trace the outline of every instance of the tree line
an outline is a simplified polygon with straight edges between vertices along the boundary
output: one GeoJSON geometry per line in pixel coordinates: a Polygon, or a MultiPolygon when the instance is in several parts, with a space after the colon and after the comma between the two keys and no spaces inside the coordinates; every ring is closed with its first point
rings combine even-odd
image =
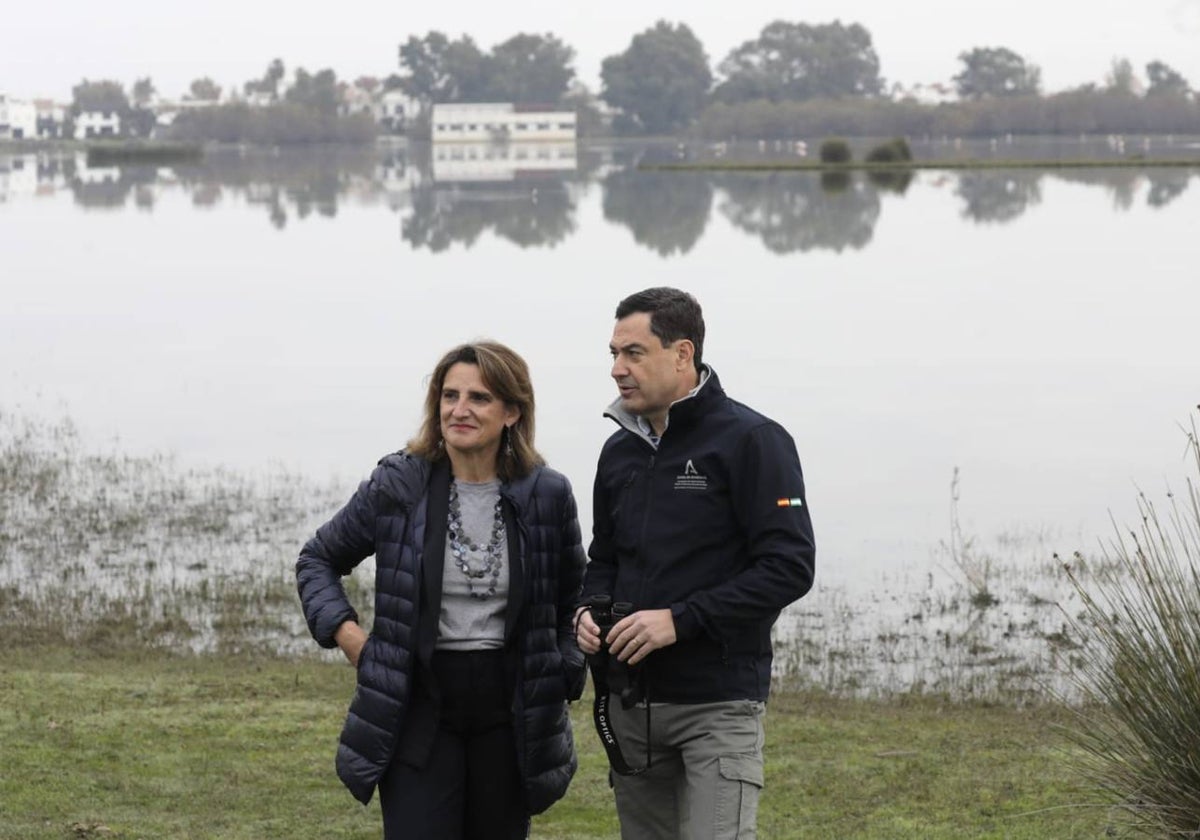
{"type": "MultiPolygon", "coordinates": [[[[271,61],[262,76],[244,82],[240,91],[222,101],[223,88],[207,75],[193,80],[176,105],[178,109],[170,125],[160,126],[152,106],[158,93],[151,77],[138,78],[127,92],[119,82],[111,80],[91,81],[86,79],[74,87],[68,120],[73,121],[81,112],[90,111],[116,114],[121,120],[123,136],[141,138],[157,135],[184,142],[218,142],[267,144],[318,142],[364,142],[376,137],[376,123],[369,114],[349,112],[344,106],[346,89],[351,86],[328,68],[312,73],[301,67],[295,68],[290,84],[284,84],[287,70],[281,59],[271,61]]],[[[359,79],[354,85],[371,87],[372,79],[359,79]]]]}
{"type": "MultiPolygon", "coordinates": [[[[1141,76],[1127,59],[1115,58],[1103,82],[1048,95],[1042,92],[1040,67],[1008,47],[976,46],[958,54],[959,70],[948,85],[957,101],[931,106],[886,81],[869,30],[859,23],[772,21],[713,65],[701,42],[686,24],[661,21],[632,37],[626,49],[602,60],[600,92],[594,94],[575,76],[575,50],[553,34],[519,33],[485,51],[465,33],[454,40],[439,30],[411,36],[398,46],[398,71],[383,77],[362,77],[350,83],[338,79],[331,68],[311,74],[299,67],[288,85],[282,61],[271,61],[262,77],[246,81],[234,102],[215,109],[189,109],[174,129],[177,137],[271,141],[271,136],[301,133],[313,139],[366,139],[373,133],[365,120],[350,121],[339,107],[351,87],[370,93],[398,89],[422,105],[417,134],[427,127],[430,106],[437,103],[502,101],[577,110],[582,131],[599,131],[603,112],[617,134],[670,135],[693,132],[712,138],[812,137],[817,134],[974,134],[1036,132],[1200,131],[1200,104],[1187,78],[1161,60],[1150,61],[1141,76]]],[[[116,82],[84,83],[75,90],[75,109],[99,98],[132,117],[135,131],[144,124],[153,83],[139,78],[127,96],[116,82]]],[[[190,84],[188,99],[216,102],[222,89],[204,76],[190,84]]]]}
{"type": "MultiPolygon", "coordinates": [[[[1144,83],[1127,59],[1115,59],[1103,85],[1094,84],[1047,96],[1042,93],[1040,67],[1006,47],[975,47],[958,54],[960,69],[951,82],[957,102],[928,106],[887,85],[869,31],[860,24],[774,21],[734,49],[713,68],[702,43],[686,24],[661,21],[632,38],[626,50],[603,59],[599,98],[613,113],[613,128],[619,133],[663,135],[695,131],[710,138],[762,138],[812,136],[816,134],[974,134],[1033,132],[1199,131],[1200,110],[1189,82],[1176,70],[1158,59],[1146,65],[1144,83]]],[[[434,30],[423,38],[411,37],[399,48],[400,72],[388,81],[423,103],[497,100],[518,102],[539,101],[582,110],[581,126],[595,125],[594,96],[574,79],[573,51],[552,35],[519,35],[484,54],[468,35],[453,40],[434,30]]]]}

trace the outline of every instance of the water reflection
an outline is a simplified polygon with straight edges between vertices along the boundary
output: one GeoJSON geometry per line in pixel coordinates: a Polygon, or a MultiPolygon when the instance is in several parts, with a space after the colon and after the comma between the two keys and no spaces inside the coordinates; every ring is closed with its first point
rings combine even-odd
{"type": "MultiPolygon", "coordinates": [[[[593,183],[601,187],[604,220],[629,230],[638,244],[665,257],[688,255],[710,227],[714,201],[728,224],[756,238],[773,253],[860,250],[870,245],[887,194],[903,198],[918,179],[934,187],[949,187],[960,201],[960,217],[979,224],[1008,224],[1042,201],[1044,185],[1053,180],[1107,191],[1114,210],[1128,210],[1143,202],[1151,208],[1166,208],[1186,191],[1198,169],[970,170],[919,174],[909,171],[859,173],[735,172],[666,172],[638,169],[640,163],[691,157],[685,149],[546,144],[361,147],[320,147],[283,151],[214,150],[199,161],[165,165],[88,166],[82,154],[0,155],[0,201],[70,193],[75,204],[88,211],[132,208],[152,213],[165,191],[183,190],[197,208],[210,208],[230,199],[261,208],[267,221],[279,230],[310,217],[333,218],[343,202],[383,206],[400,215],[399,236],[413,248],[441,252],[457,244],[469,249],[487,233],[523,248],[553,247],[577,232],[579,199],[593,183]]],[[[904,213],[902,201],[888,211],[904,213]]]]}
{"type": "Polygon", "coordinates": [[[1005,223],[1012,222],[1041,200],[1041,181],[1044,176],[1040,172],[1017,170],[1004,172],[968,171],[959,174],[956,194],[963,199],[962,217],[977,223],[1005,223]]]}
{"type": "Polygon", "coordinates": [[[421,183],[412,189],[409,206],[402,214],[401,235],[414,249],[427,248],[436,253],[458,243],[470,248],[486,229],[522,247],[555,245],[575,230],[576,200],[564,183],[550,179],[540,179],[519,189],[500,189],[488,184],[457,184],[421,183]]]}
{"type": "Polygon", "coordinates": [[[641,172],[633,169],[619,169],[604,176],[603,216],[609,221],[629,228],[638,244],[648,247],[665,257],[689,252],[701,238],[708,223],[713,197],[713,186],[709,177],[694,173],[641,172]]]}
{"type": "Polygon", "coordinates": [[[1147,199],[1147,204],[1152,207],[1159,208],[1167,206],[1180,196],[1187,189],[1191,175],[1188,170],[1156,170],[1148,175],[1150,187],[1147,199]]]}
{"type": "Polygon", "coordinates": [[[775,173],[751,176],[724,173],[717,178],[724,195],[720,209],[733,225],[761,239],[768,249],[779,254],[824,249],[840,252],[848,248],[859,250],[870,242],[881,207],[879,192],[867,179],[842,173],[826,173],[820,177],[809,174],[775,173]]]}

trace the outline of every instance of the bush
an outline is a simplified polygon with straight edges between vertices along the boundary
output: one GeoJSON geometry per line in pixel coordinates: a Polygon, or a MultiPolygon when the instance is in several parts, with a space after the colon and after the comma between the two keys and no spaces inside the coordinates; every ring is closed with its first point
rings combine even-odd
{"type": "Polygon", "coordinates": [[[846,164],[851,162],[853,157],[849,144],[844,139],[827,139],[820,144],[819,156],[822,163],[831,164],[846,164]]]}
{"type": "Polygon", "coordinates": [[[912,158],[911,150],[906,140],[900,136],[891,140],[876,146],[869,151],[865,160],[872,163],[897,163],[910,162],[912,158]]]}
{"type": "MultiPolygon", "coordinates": [[[[1184,500],[1170,496],[1170,513],[1165,522],[1142,493],[1138,497],[1141,525],[1107,547],[1092,586],[1086,584],[1087,563],[1066,569],[1085,608],[1072,621],[1075,630],[1087,640],[1078,659],[1076,675],[1085,700],[1079,727],[1067,733],[1083,750],[1081,773],[1130,818],[1135,829],[1158,836],[1195,836],[1200,827],[1200,636],[1200,504],[1200,486],[1189,480],[1184,500]]],[[[1200,449],[1194,419],[1188,439],[1191,454],[1200,473],[1200,449]]]]}

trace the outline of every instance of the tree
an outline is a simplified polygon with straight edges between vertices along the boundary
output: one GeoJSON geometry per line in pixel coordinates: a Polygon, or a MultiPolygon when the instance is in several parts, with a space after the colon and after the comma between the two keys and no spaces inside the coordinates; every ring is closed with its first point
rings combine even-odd
{"type": "Polygon", "coordinates": [[[209,77],[204,77],[196,79],[192,82],[189,89],[191,97],[196,100],[213,101],[219,100],[221,92],[221,88],[209,77]]]}
{"type": "Polygon", "coordinates": [[[1129,58],[1113,58],[1111,63],[1110,70],[1106,78],[1106,86],[1109,92],[1127,95],[1137,95],[1141,86],[1129,58]]]}
{"type": "Polygon", "coordinates": [[[155,95],[156,90],[150,77],[147,77],[136,80],[131,90],[131,97],[134,105],[140,108],[144,107],[149,104],[155,95]]]}
{"type": "Polygon", "coordinates": [[[575,51],[550,33],[545,36],[521,33],[494,47],[486,62],[489,97],[500,101],[558,103],[567,91],[575,72],[572,66],[575,51]]]}
{"type": "Polygon", "coordinates": [[[1149,84],[1147,91],[1147,96],[1186,96],[1190,91],[1190,85],[1184,77],[1171,67],[1164,63],[1156,60],[1146,64],[1146,74],[1149,84]]]}
{"type": "Polygon", "coordinates": [[[757,39],[747,41],[732,51],[717,68],[724,79],[715,92],[720,100],[730,102],[764,99],[776,101],[880,95],[884,88],[879,62],[869,31],[860,24],[843,25],[840,21],[817,25],[776,21],[764,28],[757,39]]]}
{"type": "Polygon", "coordinates": [[[285,101],[328,116],[336,115],[341,101],[341,97],[335,72],[328,68],[311,75],[303,68],[296,68],[293,84],[285,94],[285,101]]]}
{"type": "Polygon", "coordinates": [[[422,39],[411,37],[399,49],[399,59],[402,70],[400,87],[409,95],[425,103],[479,101],[487,86],[487,71],[485,57],[469,36],[462,36],[458,41],[451,41],[441,32],[431,31],[422,39]]]}
{"type": "Polygon", "coordinates": [[[73,95],[72,110],[74,114],[90,111],[109,112],[124,116],[130,109],[129,101],[120,83],[112,80],[104,80],[93,82],[86,79],[72,89],[73,95]]]}
{"type": "Polygon", "coordinates": [[[673,25],[660,20],[654,27],[634,36],[625,52],[604,58],[601,73],[603,83],[602,100],[631,116],[641,130],[652,133],[669,133],[685,128],[702,108],[712,83],[712,76],[703,47],[686,24],[673,25]]]}
{"type": "Polygon", "coordinates": [[[1023,95],[1036,95],[1040,88],[1040,68],[1028,62],[1018,54],[1006,48],[977,48],[959,54],[959,59],[964,65],[963,70],[953,78],[960,97],[969,99],[1023,95]]]}
{"type": "Polygon", "coordinates": [[[255,93],[259,93],[268,97],[273,102],[278,100],[279,96],[278,87],[285,75],[285,67],[281,59],[276,58],[269,65],[263,76],[260,80],[252,80],[245,83],[243,87],[244,93],[248,96],[255,93]]]}

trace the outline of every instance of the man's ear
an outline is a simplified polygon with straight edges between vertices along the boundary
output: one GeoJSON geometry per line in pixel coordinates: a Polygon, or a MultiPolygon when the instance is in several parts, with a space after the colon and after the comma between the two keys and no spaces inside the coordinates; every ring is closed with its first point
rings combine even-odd
{"type": "Polygon", "coordinates": [[[676,364],[678,370],[684,370],[693,367],[693,360],[695,352],[695,348],[690,339],[680,339],[676,344],[676,364]]]}

